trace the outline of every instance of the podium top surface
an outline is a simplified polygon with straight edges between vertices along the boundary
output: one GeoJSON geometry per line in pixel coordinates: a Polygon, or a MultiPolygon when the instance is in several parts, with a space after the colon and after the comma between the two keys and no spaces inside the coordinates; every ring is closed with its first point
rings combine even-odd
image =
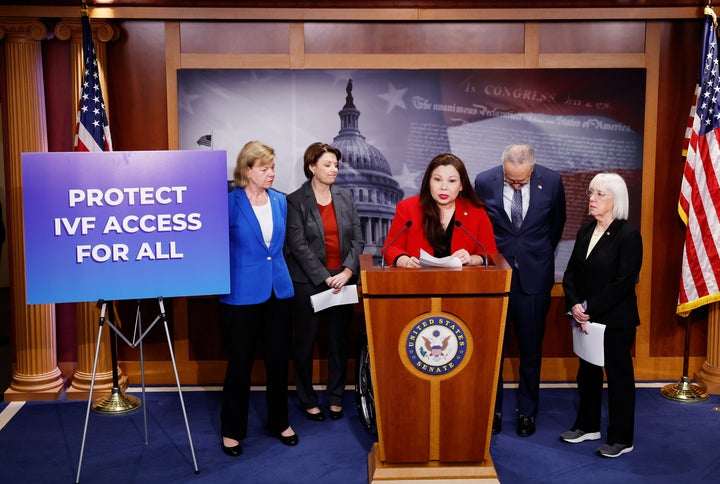
{"type": "Polygon", "coordinates": [[[382,267],[373,265],[371,255],[363,254],[360,258],[360,267],[364,297],[374,297],[408,295],[428,295],[441,296],[464,295],[497,295],[509,292],[512,272],[511,268],[500,254],[494,256],[494,264],[488,267],[464,267],[460,269],[428,268],[414,268],[382,267]]]}

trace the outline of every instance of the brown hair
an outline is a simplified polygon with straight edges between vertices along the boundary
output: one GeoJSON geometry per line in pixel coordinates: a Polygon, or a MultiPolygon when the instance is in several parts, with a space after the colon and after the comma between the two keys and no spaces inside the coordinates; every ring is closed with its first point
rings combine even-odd
{"type": "Polygon", "coordinates": [[[341,152],[336,148],[323,142],[316,142],[307,147],[304,155],[303,170],[307,179],[313,178],[313,174],[309,167],[317,163],[318,159],[326,152],[335,154],[338,162],[341,160],[341,152]]]}

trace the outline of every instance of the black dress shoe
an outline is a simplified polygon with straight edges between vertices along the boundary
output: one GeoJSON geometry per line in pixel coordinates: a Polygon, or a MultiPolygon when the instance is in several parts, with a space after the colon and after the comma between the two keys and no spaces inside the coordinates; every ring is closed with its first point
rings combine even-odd
{"type": "Polygon", "coordinates": [[[521,437],[528,437],[534,434],[536,430],[535,418],[521,415],[518,419],[517,426],[517,435],[521,437]]]}
{"type": "Polygon", "coordinates": [[[222,449],[225,454],[229,456],[236,457],[242,454],[242,447],[240,443],[237,444],[237,445],[229,447],[222,444],[222,449]]]}
{"type": "Polygon", "coordinates": [[[299,439],[297,434],[294,434],[290,436],[284,436],[278,433],[278,437],[282,443],[283,444],[287,446],[295,446],[299,443],[299,439]]]}
{"type": "MultiPolygon", "coordinates": [[[[323,421],[325,420],[325,416],[323,412],[321,410],[317,413],[311,413],[306,409],[304,409],[303,412],[307,419],[318,422],[323,421]]],[[[331,413],[331,418],[332,416],[332,411],[331,413]]]]}
{"type": "Polygon", "coordinates": [[[334,411],[331,409],[329,409],[329,417],[333,420],[337,420],[342,418],[344,414],[342,409],[338,411],[334,411]]]}
{"type": "Polygon", "coordinates": [[[501,415],[496,413],[493,417],[492,428],[492,435],[496,435],[500,433],[502,429],[502,417],[501,415]]]}

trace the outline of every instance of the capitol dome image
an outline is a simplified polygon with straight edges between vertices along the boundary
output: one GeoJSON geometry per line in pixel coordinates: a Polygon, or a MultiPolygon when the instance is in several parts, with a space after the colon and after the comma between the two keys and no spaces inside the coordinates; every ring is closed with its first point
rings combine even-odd
{"type": "Polygon", "coordinates": [[[399,184],[393,177],[389,164],[380,150],[368,142],[360,132],[358,123],[360,112],[354,104],[352,93],[352,79],[349,79],[346,89],[346,103],[339,112],[340,122],[340,131],[331,144],[341,152],[342,156],[336,184],[350,190],[360,217],[363,235],[366,243],[364,253],[371,253],[375,261],[379,262],[383,245],[398,202],[403,198],[404,193],[399,184]]]}

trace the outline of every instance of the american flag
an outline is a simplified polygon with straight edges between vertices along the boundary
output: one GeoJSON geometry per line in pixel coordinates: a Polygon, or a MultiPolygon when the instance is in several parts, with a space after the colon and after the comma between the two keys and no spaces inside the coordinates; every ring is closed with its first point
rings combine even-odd
{"type": "Polygon", "coordinates": [[[83,43],[83,57],[84,65],[81,90],[78,109],[74,147],[74,151],[87,151],[91,152],[104,151],[112,151],[112,145],[110,133],[100,81],[98,66],[89,19],[87,15],[82,15],[83,43]]]}
{"type": "Polygon", "coordinates": [[[683,254],[681,280],[677,309],[678,315],[687,316],[691,310],[710,303],[720,301],[720,290],[718,284],[720,280],[720,89],[717,36],[714,24],[714,16],[706,12],[701,64],[695,99],[691,112],[691,126],[679,202],[679,214],[686,226],[686,236],[683,254]]]}

